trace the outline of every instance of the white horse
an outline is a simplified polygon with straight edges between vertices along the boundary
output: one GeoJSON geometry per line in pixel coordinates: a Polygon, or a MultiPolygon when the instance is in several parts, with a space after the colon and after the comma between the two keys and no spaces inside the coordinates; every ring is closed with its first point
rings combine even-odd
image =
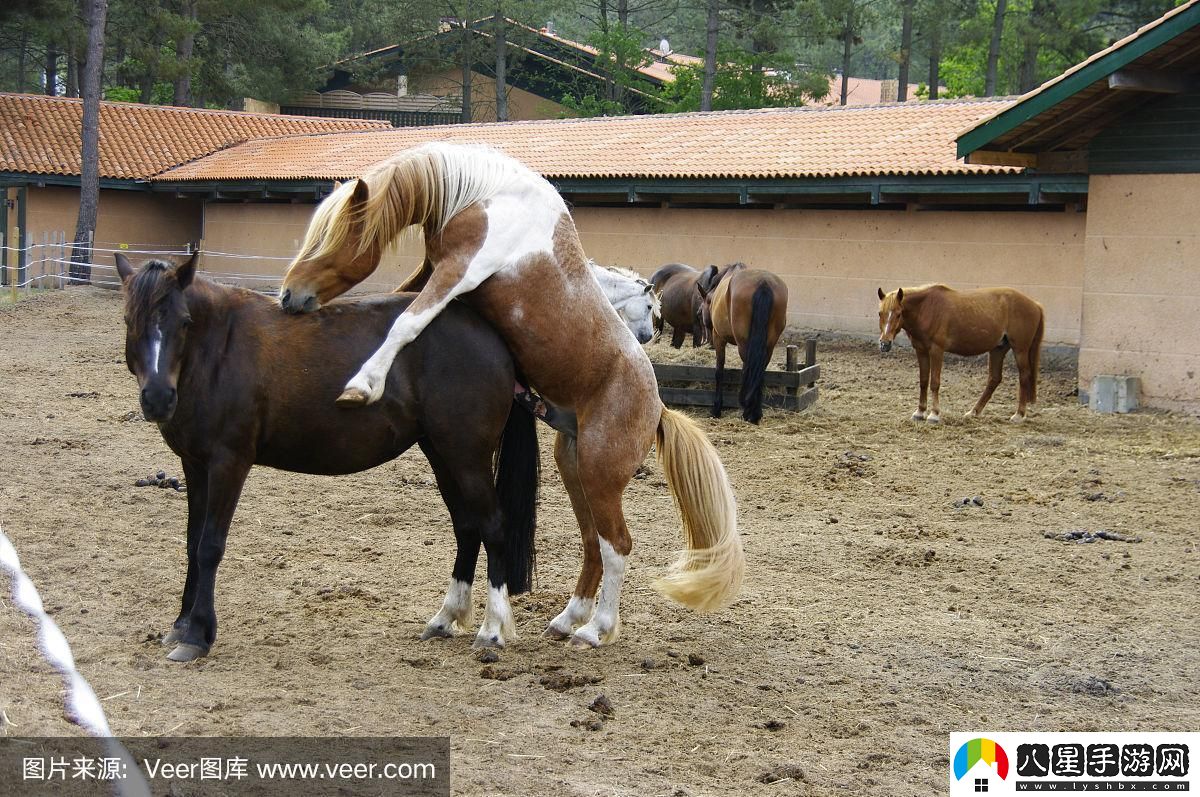
{"type": "Polygon", "coordinates": [[[661,315],[660,301],[651,284],[634,271],[615,266],[602,266],[589,258],[588,263],[596,280],[621,319],[641,345],[649,342],[654,336],[654,320],[661,315]]]}

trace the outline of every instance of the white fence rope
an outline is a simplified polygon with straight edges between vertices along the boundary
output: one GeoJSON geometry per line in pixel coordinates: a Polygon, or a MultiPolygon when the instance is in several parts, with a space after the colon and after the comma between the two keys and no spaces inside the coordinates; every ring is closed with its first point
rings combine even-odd
{"type": "Polygon", "coordinates": [[[91,735],[102,739],[108,753],[124,762],[126,778],[116,782],[118,794],[149,797],[149,787],[129,752],[113,735],[97,696],[92,688],[76,668],[73,654],[64,634],[53,619],[45,611],[42,600],[34,584],[21,567],[17,551],[0,528],[0,571],[6,572],[10,577],[12,598],[17,608],[34,619],[38,626],[39,647],[44,658],[61,674],[66,690],[65,703],[68,718],[91,735]]]}
{"type": "MultiPolygon", "coordinates": [[[[30,243],[26,247],[0,246],[0,264],[9,263],[9,252],[25,259],[19,269],[24,271],[25,279],[15,284],[18,289],[37,287],[56,286],[63,282],[78,282],[112,286],[119,285],[115,265],[90,262],[76,264],[65,254],[73,247],[69,241],[30,243]],[[83,265],[102,272],[100,279],[86,279],[70,276],[70,268],[74,265],[83,265]]],[[[283,274],[270,275],[225,271],[200,270],[199,274],[214,282],[241,286],[247,282],[264,284],[254,290],[265,291],[282,283],[283,274]]],[[[169,249],[148,245],[144,248],[115,248],[93,245],[90,252],[120,253],[135,259],[168,256],[178,257],[190,254],[187,248],[169,249]]],[[[259,255],[202,250],[201,255],[206,258],[220,258],[236,260],[278,261],[292,261],[292,257],[259,255]]],[[[372,281],[356,285],[356,291],[387,292],[395,288],[394,284],[372,281]]],[[[7,279],[13,272],[12,266],[0,265],[7,279]]]]}

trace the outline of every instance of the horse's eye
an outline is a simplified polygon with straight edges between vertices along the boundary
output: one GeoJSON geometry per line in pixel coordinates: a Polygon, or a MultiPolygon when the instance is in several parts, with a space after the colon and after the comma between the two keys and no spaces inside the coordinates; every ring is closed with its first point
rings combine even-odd
{"type": "Polygon", "coordinates": [[[185,329],[189,328],[192,324],[192,319],[189,317],[184,317],[181,321],[181,327],[185,329]]]}

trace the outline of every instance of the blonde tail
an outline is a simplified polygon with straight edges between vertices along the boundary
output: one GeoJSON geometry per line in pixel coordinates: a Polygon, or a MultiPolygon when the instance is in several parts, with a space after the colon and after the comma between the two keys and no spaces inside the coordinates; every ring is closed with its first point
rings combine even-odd
{"type": "Polygon", "coordinates": [[[682,516],[686,548],[665,577],[655,583],[654,587],[668,598],[701,612],[712,611],[729,602],[741,587],[744,571],[744,556],[738,531],[736,503],[728,477],[715,449],[700,428],[684,414],[664,408],[657,433],[658,458],[673,496],[682,516]]]}

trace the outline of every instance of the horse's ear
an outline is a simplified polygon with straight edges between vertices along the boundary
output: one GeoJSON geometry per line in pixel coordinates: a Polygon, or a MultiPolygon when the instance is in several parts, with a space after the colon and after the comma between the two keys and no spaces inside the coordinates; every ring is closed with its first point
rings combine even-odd
{"type": "Polygon", "coordinates": [[[337,180],[335,179],[333,183],[333,188],[335,191],[343,185],[343,181],[337,180]]]}
{"type": "Polygon", "coordinates": [[[654,287],[651,283],[646,283],[644,289],[643,293],[650,293],[653,295],[654,291],[654,287]]]}
{"type": "Polygon", "coordinates": [[[901,303],[903,300],[904,293],[902,288],[897,289],[897,304],[901,303]]]}
{"type": "Polygon", "coordinates": [[[175,268],[174,275],[177,283],[180,289],[185,289],[190,285],[194,278],[200,252],[198,250],[193,252],[189,259],[175,268]]]}
{"type": "Polygon", "coordinates": [[[884,291],[883,291],[881,287],[877,288],[878,297],[881,301],[885,299],[886,295],[884,291]]]}
{"type": "Polygon", "coordinates": [[[354,186],[351,197],[351,205],[356,205],[365,204],[369,197],[369,189],[366,183],[362,179],[357,179],[354,186]]]}
{"type": "Polygon", "coordinates": [[[114,257],[118,274],[122,282],[127,282],[134,275],[135,269],[126,256],[119,252],[115,252],[114,257]]]}

